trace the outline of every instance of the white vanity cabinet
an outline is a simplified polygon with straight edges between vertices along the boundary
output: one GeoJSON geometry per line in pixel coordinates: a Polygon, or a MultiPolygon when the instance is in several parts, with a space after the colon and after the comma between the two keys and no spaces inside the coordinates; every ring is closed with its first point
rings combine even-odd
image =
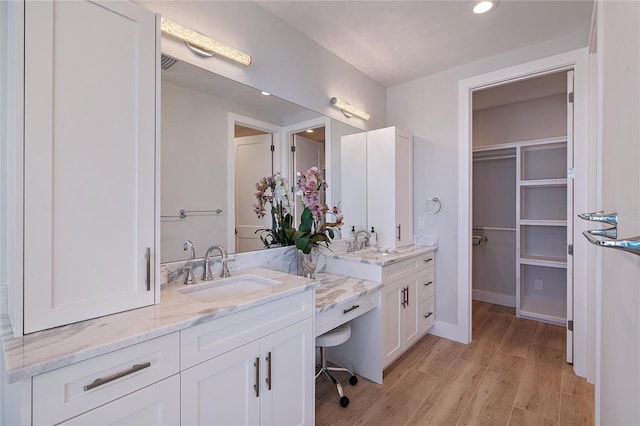
{"type": "Polygon", "coordinates": [[[182,424],[251,424],[255,425],[314,424],[314,367],[313,290],[296,295],[188,329],[183,331],[182,352],[181,398],[182,424]]]}
{"type": "Polygon", "coordinates": [[[156,15],[130,2],[98,2],[82,0],[78,1],[24,2],[24,254],[23,261],[24,309],[24,334],[152,304],[155,300],[156,228],[157,141],[156,136],[158,55],[156,15]]]}
{"type": "Polygon", "coordinates": [[[377,243],[379,247],[390,248],[406,247],[413,243],[413,138],[411,134],[396,127],[390,127],[346,136],[341,139],[342,208],[345,220],[345,229],[370,229],[374,227],[377,234],[377,243]]]}
{"type": "Polygon", "coordinates": [[[179,423],[180,406],[179,381],[180,364],[179,357],[180,334],[176,332],[171,334],[131,346],[36,376],[32,380],[32,423],[38,425],[63,423],[68,424],[111,424],[119,421],[123,424],[160,424],[173,425],[179,423]]]}
{"type": "Polygon", "coordinates": [[[382,272],[383,278],[383,339],[383,365],[386,366],[403,353],[430,329],[433,323],[434,257],[433,252],[428,254],[400,262],[383,268],[382,272]]]}

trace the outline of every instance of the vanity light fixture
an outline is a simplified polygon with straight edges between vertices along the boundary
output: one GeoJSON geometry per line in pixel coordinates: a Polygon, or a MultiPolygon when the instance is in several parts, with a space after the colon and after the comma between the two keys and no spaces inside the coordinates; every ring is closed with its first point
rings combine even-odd
{"type": "Polygon", "coordinates": [[[473,12],[477,14],[482,14],[494,9],[497,7],[499,2],[497,0],[487,1],[489,0],[485,0],[481,1],[477,1],[473,8],[473,12]]]}
{"type": "Polygon", "coordinates": [[[251,56],[222,43],[211,39],[201,34],[166,19],[162,18],[161,23],[161,33],[175,38],[184,41],[188,48],[198,55],[206,57],[210,57],[216,54],[224,57],[246,66],[251,65],[251,56]]]}
{"type": "Polygon", "coordinates": [[[330,104],[336,108],[341,109],[344,115],[349,118],[353,115],[361,118],[365,120],[370,120],[370,115],[359,107],[350,104],[335,97],[330,98],[330,104]]]}

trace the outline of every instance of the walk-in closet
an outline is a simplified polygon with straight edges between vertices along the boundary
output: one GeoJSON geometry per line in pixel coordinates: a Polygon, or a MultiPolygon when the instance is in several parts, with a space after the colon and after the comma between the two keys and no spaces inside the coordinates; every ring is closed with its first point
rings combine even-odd
{"type": "MultiPolygon", "coordinates": [[[[516,316],[564,326],[571,317],[572,283],[571,241],[572,227],[572,116],[572,71],[563,71],[474,92],[473,103],[473,243],[472,298],[476,300],[515,308],[516,316]]],[[[570,362],[571,353],[569,349],[566,356],[570,362]]]]}

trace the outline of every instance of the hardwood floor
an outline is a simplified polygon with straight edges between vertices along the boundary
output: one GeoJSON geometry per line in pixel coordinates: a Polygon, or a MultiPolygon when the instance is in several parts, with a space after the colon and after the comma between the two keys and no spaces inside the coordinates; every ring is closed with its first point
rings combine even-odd
{"type": "Polygon", "coordinates": [[[338,375],[351,402],[347,408],[340,407],[335,387],[324,378],[318,380],[316,386],[316,425],[548,425],[594,425],[594,386],[573,374],[572,367],[564,361],[565,333],[562,327],[516,318],[514,309],[480,302],[473,301],[473,343],[466,345],[430,335],[425,336],[384,372],[384,385],[379,385],[362,378],[356,386],[350,386],[343,373],[338,375]]]}

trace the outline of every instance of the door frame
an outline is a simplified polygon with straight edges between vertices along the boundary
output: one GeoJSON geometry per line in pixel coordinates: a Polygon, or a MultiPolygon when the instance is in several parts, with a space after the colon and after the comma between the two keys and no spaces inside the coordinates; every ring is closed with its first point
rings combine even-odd
{"type": "MultiPolygon", "coordinates": [[[[594,174],[596,169],[595,143],[588,138],[587,113],[589,85],[587,75],[588,48],[583,48],[461,80],[458,84],[458,269],[458,320],[454,332],[456,340],[467,343],[472,341],[471,315],[472,221],[471,177],[472,141],[472,94],[474,90],[483,89],[551,73],[573,69],[575,73],[574,120],[574,212],[586,212],[596,207],[595,187],[589,176],[594,174]]],[[[588,319],[596,313],[592,302],[595,289],[593,265],[588,264],[588,244],[583,237],[577,238],[584,229],[584,225],[574,221],[574,252],[579,256],[574,256],[574,324],[579,326],[574,328],[574,372],[592,382],[595,378],[594,363],[590,362],[595,357],[594,331],[588,319]]]]}
{"type": "Polygon", "coordinates": [[[227,197],[228,214],[227,219],[227,251],[234,254],[236,250],[235,237],[235,168],[235,126],[236,124],[273,134],[274,153],[273,158],[273,166],[274,170],[279,170],[281,158],[281,143],[284,133],[283,128],[279,126],[252,118],[234,113],[228,113],[227,142],[227,157],[228,161],[227,188],[228,188],[227,197]]]}

